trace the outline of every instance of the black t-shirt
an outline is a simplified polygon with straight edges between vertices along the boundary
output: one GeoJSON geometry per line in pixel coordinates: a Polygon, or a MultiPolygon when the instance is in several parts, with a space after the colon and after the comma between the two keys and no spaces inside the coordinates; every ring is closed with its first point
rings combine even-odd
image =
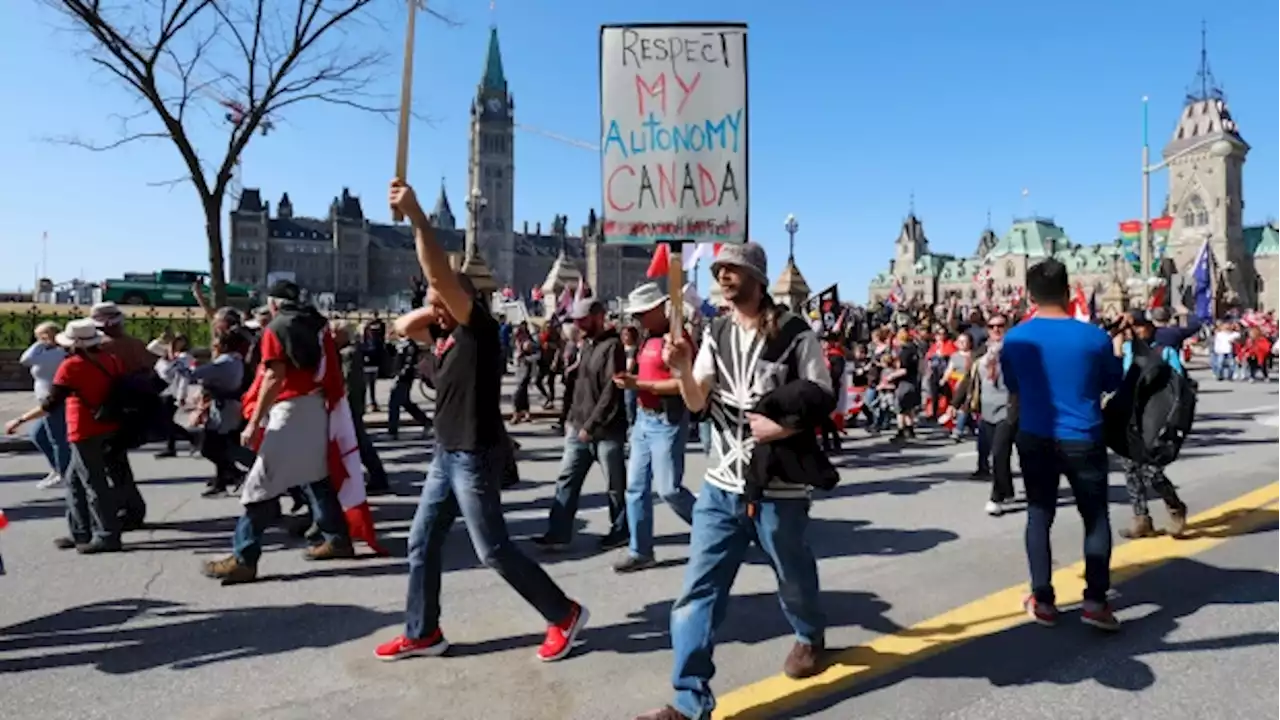
{"type": "Polygon", "coordinates": [[[920,358],[919,350],[915,343],[908,342],[901,345],[897,351],[897,357],[900,368],[906,371],[905,375],[901,376],[900,382],[914,385],[918,385],[920,358]]]}
{"type": "Polygon", "coordinates": [[[469,325],[459,326],[437,343],[437,362],[435,376],[437,421],[435,427],[437,447],[447,451],[477,451],[498,445],[506,437],[500,405],[503,357],[501,352],[497,322],[479,302],[473,305],[469,325]]]}

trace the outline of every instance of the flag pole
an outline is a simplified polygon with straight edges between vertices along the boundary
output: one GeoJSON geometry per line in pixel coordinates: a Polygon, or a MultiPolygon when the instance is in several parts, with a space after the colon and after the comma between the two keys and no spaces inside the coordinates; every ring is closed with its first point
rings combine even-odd
{"type": "MultiPolygon", "coordinates": [[[[408,17],[406,25],[398,131],[395,162],[395,175],[399,180],[407,182],[407,158],[409,139],[409,124],[411,118],[413,59],[415,40],[415,28],[418,0],[407,0],[408,17]]],[[[403,214],[393,207],[393,222],[400,222],[404,220],[403,214]]]]}
{"type": "Polygon", "coordinates": [[[684,274],[682,251],[683,241],[679,240],[666,241],[669,252],[668,279],[668,292],[670,300],[670,315],[669,338],[673,341],[682,336],[684,320],[683,294],[684,274]]]}

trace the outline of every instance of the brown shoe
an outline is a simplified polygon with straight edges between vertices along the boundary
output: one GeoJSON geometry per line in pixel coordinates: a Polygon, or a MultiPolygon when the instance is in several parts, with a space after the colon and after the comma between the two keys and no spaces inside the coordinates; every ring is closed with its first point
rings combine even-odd
{"type": "Polygon", "coordinates": [[[1173,537],[1179,539],[1185,537],[1187,525],[1187,508],[1184,506],[1180,508],[1169,508],[1169,514],[1170,522],[1168,530],[1168,534],[1173,537]]]}
{"type": "Polygon", "coordinates": [[[783,668],[786,675],[792,679],[802,679],[814,676],[823,670],[822,656],[824,648],[820,645],[813,645],[800,642],[796,642],[785,660],[783,668]]]}
{"type": "Polygon", "coordinates": [[[637,716],[634,720],[690,720],[692,719],[672,707],[668,705],[656,710],[637,716]]]}
{"type": "Polygon", "coordinates": [[[1123,528],[1119,530],[1118,534],[1125,539],[1136,539],[1153,537],[1157,535],[1151,518],[1148,514],[1141,516],[1134,516],[1130,528],[1123,528]]]}
{"type": "Polygon", "coordinates": [[[304,552],[304,559],[311,561],[317,561],[339,559],[350,559],[355,557],[354,548],[349,540],[330,541],[326,540],[321,544],[307,548],[304,552]]]}
{"type": "Polygon", "coordinates": [[[203,574],[207,577],[220,580],[224,586],[255,582],[256,578],[256,566],[242,565],[234,555],[222,559],[204,563],[202,567],[203,574]]]}

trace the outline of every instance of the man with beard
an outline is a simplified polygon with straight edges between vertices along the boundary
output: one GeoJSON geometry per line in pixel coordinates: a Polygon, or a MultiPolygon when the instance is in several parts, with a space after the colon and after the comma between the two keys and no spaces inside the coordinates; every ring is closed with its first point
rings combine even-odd
{"type": "Polygon", "coordinates": [[[725,245],[710,268],[732,312],[711,322],[694,357],[690,344],[682,338],[668,344],[666,362],[680,382],[680,393],[691,412],[708,408],[712,424],[712,453],[705,480],[695,503],[684,589],[671,609],[671,635],[674,655],[673,686],[676,694],[671,704],[641,716],[636,720],[686,720],[709,717],[716,703],[709,683],[714,673],[713,653],[715,632],[725,616],[733,580],[752,541],[768,556],[776,574],[783,611],[797,638],[783,665],[784,673],[794,679],[811,677],[821,671],[826,619],[819,602],[819,582],[815,557],[805,538],[809,517],[809,489],[796,478],[772,478],[764,489],[763,503],[748,503],[745,494],[752,454],[759,444],[781,440],[797,433],[752,410],[762,397],[796,380],[808,381],[831,393],[830,378],[819,341],[805,320],[776,305],[767,293],[767,257],[759,244],[725,245]]]}

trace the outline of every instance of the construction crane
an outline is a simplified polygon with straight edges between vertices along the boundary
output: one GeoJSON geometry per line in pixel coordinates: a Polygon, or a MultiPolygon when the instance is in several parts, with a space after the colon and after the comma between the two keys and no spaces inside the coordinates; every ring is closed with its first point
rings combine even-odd
{"type": "Polygon", "coordinates": [[[516,123],[515,127],[521,130],[546,137],[564,144],[598,153],[600,150],[599,146],[588,142],[572,138],[536,127],[525,124],[516,123]]]}

